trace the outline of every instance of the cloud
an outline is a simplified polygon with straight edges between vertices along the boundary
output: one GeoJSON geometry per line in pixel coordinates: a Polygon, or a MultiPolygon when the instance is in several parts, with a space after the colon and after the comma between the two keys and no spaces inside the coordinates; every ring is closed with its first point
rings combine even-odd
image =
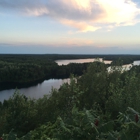
{"type": "Polygon", "coordinates": [[[140,15],[140,9],[136,3],[134,1],[130,0],[67,0],[34,0],[36,1],[28,0],[19,0],[21,1],[13,0],[1,0],[0,3],[0,12],[5,11],[10,9],[10,10],[19,12],[23,13],[28,16],[43,16],[50,17],[58,21],[63,24],[76,28],[79,31],[85,32],[88,31],[95,31],[101,28],[104,28],[110,30],[115,27],[122,26],[134,25],[140,21],[137,17],[140,15]]]}
{"type": "Polygon", "coordinates": [[[95,31],[101,27],[96,26],[96,27],[93,26],[88,24],[88,23],[81,21],[79,22],[71,20],[66,19],[62,19],[61,21],[60,19],[60,22],[66,25],[68,25],[74,27],[83,32],[90,31],[95,31]]]}

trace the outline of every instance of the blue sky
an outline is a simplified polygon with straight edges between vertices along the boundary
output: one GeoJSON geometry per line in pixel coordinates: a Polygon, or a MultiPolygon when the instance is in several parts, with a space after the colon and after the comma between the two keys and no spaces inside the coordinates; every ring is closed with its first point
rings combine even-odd
{"type": "Polygon", "coordinates": [[[25,0],[1,0],[0,3],[0,53],[36,53],[43,54],[50,53],[83,54],[140,54],[140,2],[137,0],[68,0],[25,0]]]}

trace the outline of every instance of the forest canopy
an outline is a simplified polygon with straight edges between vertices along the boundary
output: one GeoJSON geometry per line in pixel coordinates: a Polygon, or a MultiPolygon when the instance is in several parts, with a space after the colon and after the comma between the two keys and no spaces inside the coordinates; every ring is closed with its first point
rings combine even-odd
{"type": "Polygon", "coordinates": [[[133,63],[133,61],[138,60],[140,60],[140,56],[138,55],[69,55],[56,54],[36,55],[25,55],[5,54],[1,54],[0,57],[0,90],[15,88],[19,88],[26,87],[37,84],[37,83],[42,82],[46,79],[56,78],[55,79],[61,78],[61,79],[70,77],[71,73],[78,76],[82,75],[85,70],[86,70],[89,63],[82,63],[84,64],[77,63],[73,63],[66,65],[59,66],[55,61],[55,60],[59,60],[64,59],[62,60],[70,59],[74,59],[99,58],[103,58],[103,60],[110,60],[112,61],[111,65],[116,65],[120,64],[120,65],[133,63]]]}
{"type": "Polygon", "coordinates": [[[130,70],[122,73],[121,70],[112,70],[112,72],[108,72],[104,63],[96,62],[90,64],[81,77],[76,78],[72,74],[70,84],[64,83],[58,90],[54,89],[51,91],[51,95],[47,96],[47,95],[42,98],[36,100],[28,98],[15,91],[15,94],[8,100],[6,100],[2,103],[0,103],[0,136],[5,140],[13,139],[22,140],[36,140],[40,139],[53,140],[89,140],[93,139],[98,140],[114,140],[118,139],[127,140],[138,140],[140,137],[140,122],[139,118],[140,106],[140,66],[135,66],[130,70]]]}

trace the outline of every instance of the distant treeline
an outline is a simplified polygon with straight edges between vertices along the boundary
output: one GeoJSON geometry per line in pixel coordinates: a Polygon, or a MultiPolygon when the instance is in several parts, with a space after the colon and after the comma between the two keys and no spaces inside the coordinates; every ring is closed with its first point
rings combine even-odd
{"type": "Polygon", "coordinates": [[[97,55],[93,54],[87,54],[89,55],[85,54],[0,54],[0,60],[7,61],[16,61],[20,62],[24,60],[28,60],[30,61],[34,59],[36,60],[36,59],[41,60],[45,59],[54,60],[54,61],[57,60],[62,60],[75,59],[79,59],[96,58],[103,58],[103,60],[109,60],[116,61],[120,59],[123,60],[123,63],[131,63],[136,60],[140,60],[140,55],[118,55],[120,54],[113,55],[107,54],[109,55],[95,54],[97,55]]]}
{"type": "Polygon", "coordinates": [[[107,55],[109,56],[105,56],[104,59],[105,60],[112,60],[112,65],[117,65],[118,61],[120,65],[121,63],[122,65],[126,64],[130,64],[137,60],[140,60],[140,55],[107,55]]]}
{"type": "Polygon", "coordinates": [[[79,59],[94,58],[103,58],[105,60],[116,60],[120,58],[123,59],[129,59],[136,60],[140,59],[140,55],[131,55],[127,54],[129,55],[123,54],[125,55],[121,54],[122,55],[118,54],[103,54],[105,55],[101,54],[0,54],[0,59],[5,59],[3,60],[11,58],[13,60],[17,60],[18,57],[20,61],[21,60],[22,60],[30,58],[30,59],[34,59],[41,58],[39,59],[45,58],[43,59],[59,60],[74,59],[79,59]]]}
{"type": "Polygon", "coordinates": [[[65,55],[55,54],[37,55],[33,55],[25,54],[27,55],[11,54],[1,54],[0,57],[0,90],[11,88],[16,88],[29,86],[34,85],[46,79],[55,78],[68,78],[71,74],[78,75],[76,76],[82,75],[85,70],[86,70],[89,63],[77,64],[71,63],[71,64],[59,66],[55,61],[55,60],[59,60],[64,59],[62,60],[71,59],[75,59],[96,58],[102,58],[105,60],[112,60],[112,65],[118,65],[118,62],[122,64],[127,64],[131,63],[136,60],[140,60],[140,55],[65,55]]]}

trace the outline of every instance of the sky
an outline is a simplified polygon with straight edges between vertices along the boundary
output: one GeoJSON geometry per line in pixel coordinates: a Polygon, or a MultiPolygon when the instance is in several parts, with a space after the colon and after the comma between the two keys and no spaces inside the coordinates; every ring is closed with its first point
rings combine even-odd
{"type": "Polygon", "coordinates": [[[0,0],[0,54],[39,54],[140,54],[140,0],[0,0]]]}

